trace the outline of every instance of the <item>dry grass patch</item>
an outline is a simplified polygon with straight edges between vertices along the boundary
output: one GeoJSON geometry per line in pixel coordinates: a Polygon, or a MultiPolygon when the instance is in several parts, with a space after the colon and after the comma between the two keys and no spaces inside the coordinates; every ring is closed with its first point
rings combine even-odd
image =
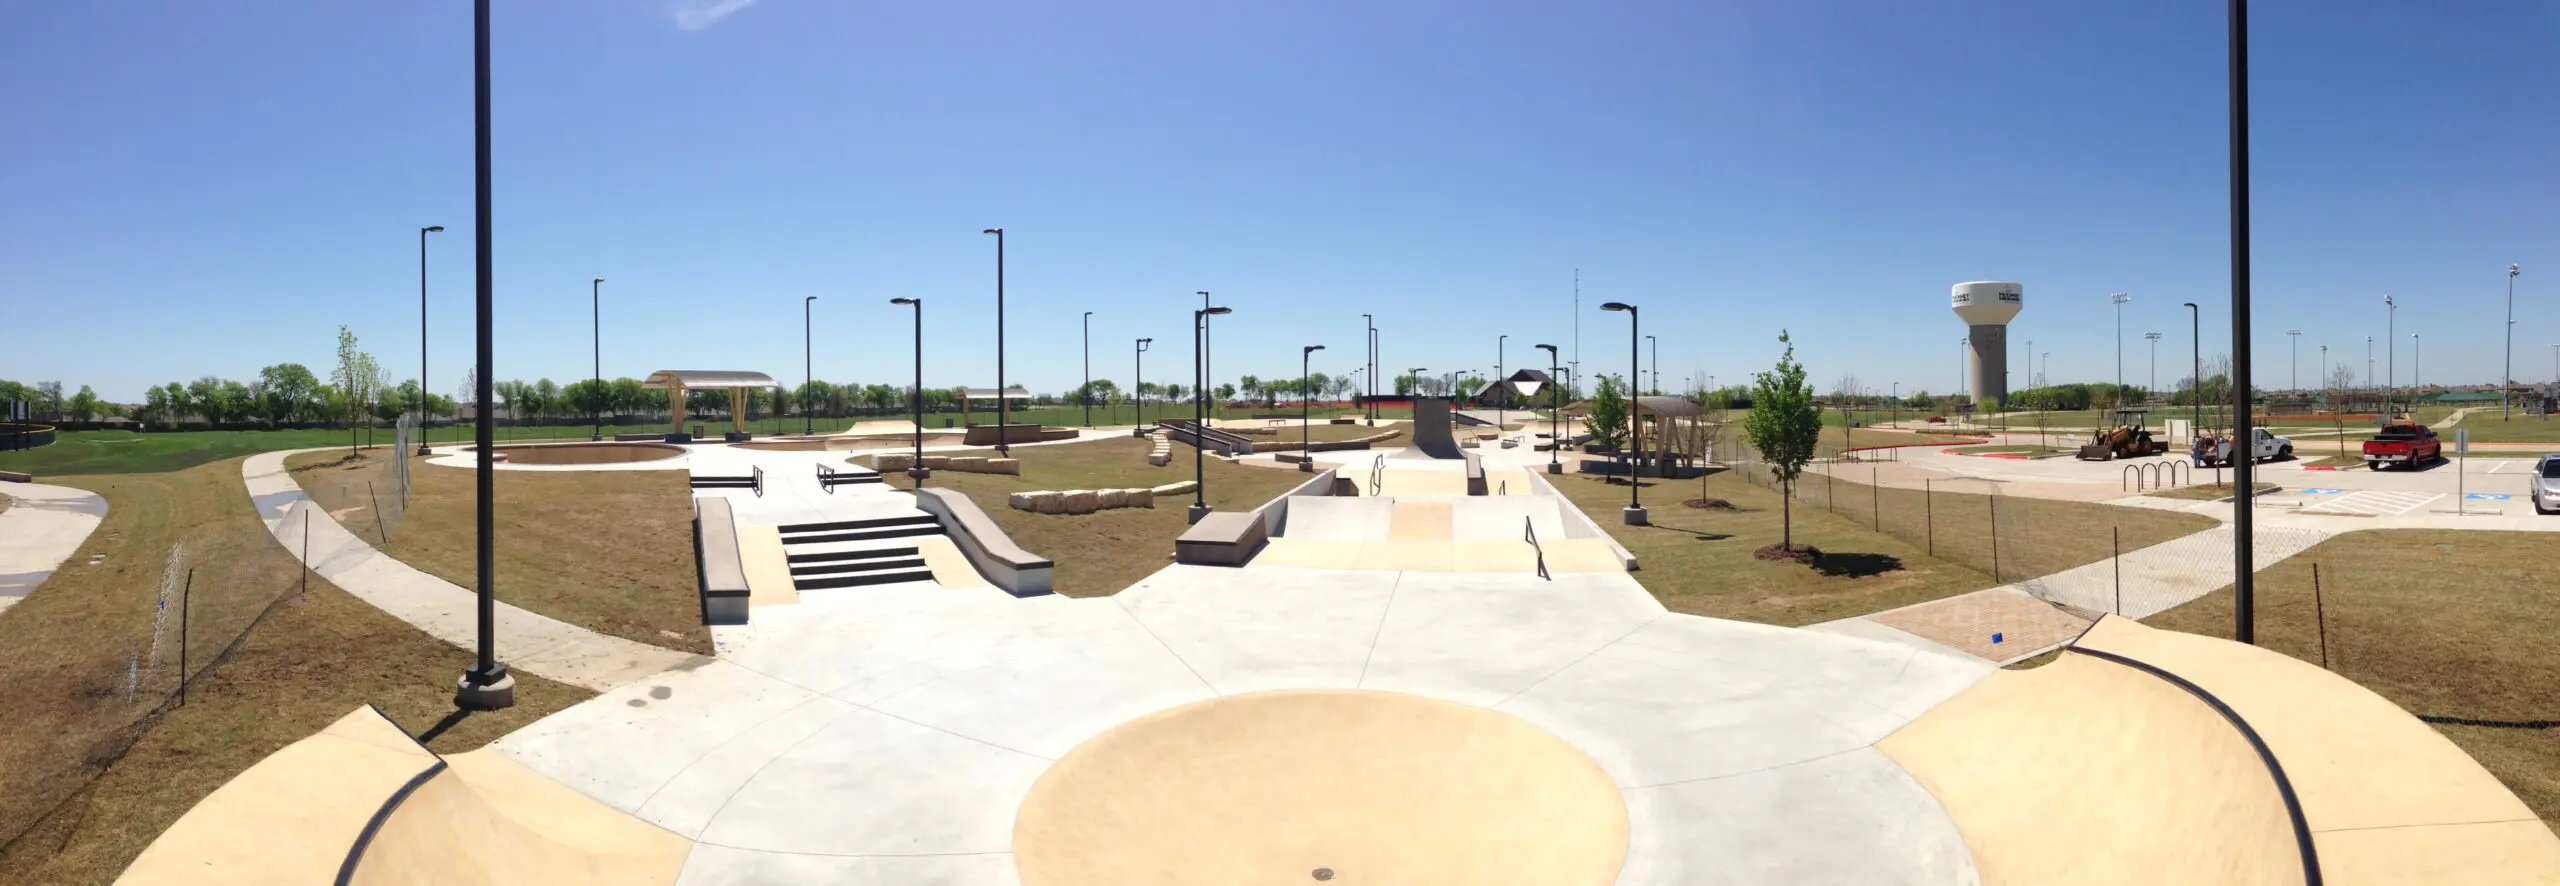
{"type": "MultiPolygon", "coordinates": [[[[2256,644],[2308,662],[2322,661],[2317,610],[2325,609],[2328,666],[2434,725],[2511,789],[2548,824],[2560,822],[2560,660],[2549,653],[2560,632],[2560,584],[2547,567],[2553,537],[2543,533],[2436,530],[2373,530],[2340,535],[2259,573],[2256,582],[2256,644]],[[2322,599],[2315,607],[2312,574],[2317,565],[2322,599]]],[[[2232,590],[2228,587],[2145,621],[2155,627],[2228,638],[2233,626],[2232,590]]]]}
{"type": "MultiPolygon", "coordinates": [[[[1066,596],[1099,596],[1114,593],[1170,564],[1175,540],[1188,526],[1184,513],[1193,496],[1159,497],[1154,508],[1122,508],[1081,515],[1044,515],[1015,510],[1006,505],[1008,493],[1027,491],[1151,487],[1194,479],[1191,448],[1177,444],[1172,465],[1152,468],[1144,461],[1152,443],[1142,438],[1126,437],[1067,444],[1013,447],[1012,453],[1021,463],[1021,476],[936,471],[926,484],[964,492],[1023,549],[1055,560],[1054,589],[1066,596]]],[[[1207,502],[1220,511],[1250,510],[1311,478],[1295,471],[1245,467],[1213,458],[1206,460],[1207,502]]],[[[902,471],[883,475],[892,488],[912,488],[902,471]]]]}
{"type": "MultiPolygon", "coordinates": [[[[235,458],[171,473],[51,478],[49,482],[97,491],[109,501],[110,514],[69,563],[0,620],[0,705],[11,723],[0,734],[0,883],[107,883],[166,827],[206,794],[263,757],[370,701],[415,733],[449,715],[454,682],[472,657],[400,622],[301,569],[255,515],[235,458]],[[195,573],[185,613],[192,681],[185,706],[173,706],[179,682],[178,606],[161,607],[163,588],[177,589],[191,565],[195,573]]],[[[462,718],[430,742],[440,752],[468,751],[592,693],[520,673],[517,708],[462,718]]]]}
{"type": "MultiPolygon", "coordinates": [[[[710,634],[702,622],[692,550],[690,488],[682,470],[548,472],[496,471],[495,551],[497,596],[510,604],[595,631],[679,651],[711,654],[710,634]]],[[[402,562],[465,588],[476,588],[476,493],[474,471],[412,460],[413,498],[383,537],[373,518],[373,494],[359,478],[380,474],[386,449],[370,449],[352,457],[344,451],[307,452],[289,457],[286,464],[309,495],[351,530],[402,562]]]]}
{"type": "Polygon", "coordinates": [[[1911,545],[1829,512],[1799,504],[1795,508],[1794,543],[1820,548],[1825,556],[1812,566],[1755,558],[1754,551],[1781,541],[1782,500],[1776,494],[1720,472],[1700,485],[1692,481],[1645,481],[1651,527],[1624,526],[1621,512],[1628,500],[1627,486],[1574,475],[1549,477],[1555,487],[1636,556],[1642,568],[1632,575],[1668,608],[1685,613],[1790,626],[1811,624],[1955,595],[1993,585],[1987,574],[1928,556],[1911,545]],[[1681,506],[1680,500],[1702,496],[1726,501],[1734,510],[1706,510],[1681,506]]]}

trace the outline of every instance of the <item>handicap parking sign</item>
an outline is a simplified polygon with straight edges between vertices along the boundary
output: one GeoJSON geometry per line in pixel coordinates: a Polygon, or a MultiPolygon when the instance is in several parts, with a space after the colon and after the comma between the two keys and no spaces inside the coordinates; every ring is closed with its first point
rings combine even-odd
{"type": "Polygon", "coordinates": [[[2463,496],[2468,500],[2505,501],[2510,500],[2511,496],[2506,494],[2481,494],[2476,493],[2463,496]]]}

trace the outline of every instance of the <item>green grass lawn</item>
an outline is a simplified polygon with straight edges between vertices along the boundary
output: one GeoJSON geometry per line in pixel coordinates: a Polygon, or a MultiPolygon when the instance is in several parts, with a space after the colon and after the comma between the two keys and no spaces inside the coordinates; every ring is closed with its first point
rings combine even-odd
{"type": "MultiPolygon", "coordinates": [[[[2497,776],[2548,824],[2560,821],[2560,658],[2549,654],[2552,638],[2560,635],[2560,582],[2546,566],[2551,543],[2544,533],[2438,530],[2375,530],[2340,535],[2259,573],[2255,582],[2257,644],[2314,664],[2323,660],[2319,617],[2325,612],[2327,666],[2427,721],[2497,776]],[[2321,594],[2315,606],[2312,574],[2317,566],[2321,594]]],[[[2146,620],[2150,625],[2219,637],[2232,636],[2232,590],[2227,587],[2146,620]]]]}

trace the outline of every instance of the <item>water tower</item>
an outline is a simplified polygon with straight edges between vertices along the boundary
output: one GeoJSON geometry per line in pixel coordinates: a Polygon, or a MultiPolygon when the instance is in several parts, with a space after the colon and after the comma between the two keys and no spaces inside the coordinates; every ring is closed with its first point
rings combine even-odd
{"type": "Polygon", "coordinates": [[[2022,309],[2022,287],[2016,282],[1981,281],[1956,284],[1951,290],[1951,307],[1969,327],[1969,371],[1972,402],[1979,405],[1989,398],[2006,402],[2006,326],[2022,309]]]}

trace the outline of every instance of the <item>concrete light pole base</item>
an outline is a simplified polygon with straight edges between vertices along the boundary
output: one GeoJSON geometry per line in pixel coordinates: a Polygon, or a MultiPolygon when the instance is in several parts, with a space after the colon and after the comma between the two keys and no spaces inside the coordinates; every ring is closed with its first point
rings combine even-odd
{"type": "Polygon", "coordinates": [[[907,471],[907,476],[912,480],[920,482],[930,477],[930,470],[920,467],[915,467],[907,471]]]}
{"type": "Polygon", "coordinates": [[[1636,526],[1649,526],[1649,512],[1641,506],[1630,506],[1622,510],[1625,525],[1636,526]]]}
{"type": "Polygon", "coordinates": [[[1311,457],[1302,457],[1299,463],[1299,471],[1302,473],[1314,473],[1315,471],[1311,457]]]}
{"type": "Polygon", "coordinates": [[[1187,524],[1196,524],[1208,514],[1212,512],[1212,508],[1202,503],[1196,503],[1186,509],[1187,524]]]}
{"type": "Polygon", "coordinates": [[[1563,472],[1561,466],[1560,462],[1551,462],[1547,467],[1547,473],[1559,475],[1563,472]]]}
{"type": "Polygon", "coordinates": [[[421,443],[418,446],[418,455],[422,457],[436,454],[435,450],[427,448],[427,444],[421,443]]]}
{"type": "Polygon", "coordinates": [[[515,682],[511,673],[502,672],[495,681],[484,684],[475,683],[473,674],[467,673],[458,680],[455,703],[462,708],[473,710],[496,710],[513,706],[515,682]]]}

